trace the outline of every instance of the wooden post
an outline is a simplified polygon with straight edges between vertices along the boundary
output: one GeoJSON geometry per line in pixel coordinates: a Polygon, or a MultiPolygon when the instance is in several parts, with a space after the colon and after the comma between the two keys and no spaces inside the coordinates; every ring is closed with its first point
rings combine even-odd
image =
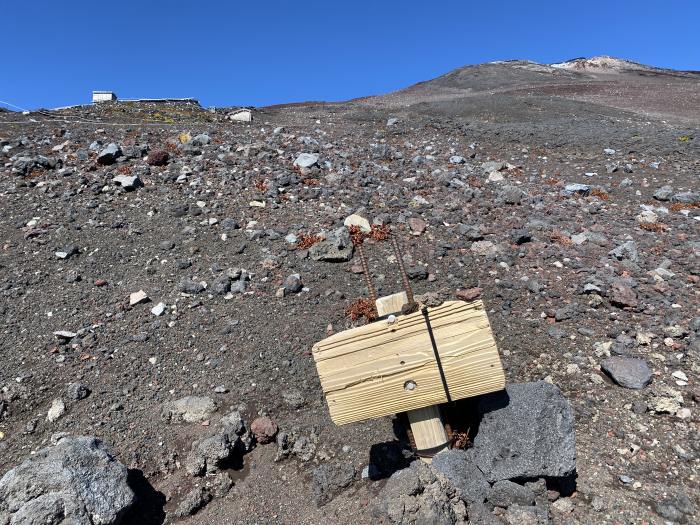
{"type": "MultiPolygon", "coordinates": [[[[449,448],[449,440],[440,411],[439,406],[435,405],[408,411],[407,415],[417,450],[432,450],[436,453],[449,448]]],[[[405,292],[395,294],[376,299],[377,312],[379,317],[383,317],[394,314],[400,314],[402,306],[408,302],[405,292]]],[[[433,458],[420,456],[424,462],[430,463],[433,458]]]]}

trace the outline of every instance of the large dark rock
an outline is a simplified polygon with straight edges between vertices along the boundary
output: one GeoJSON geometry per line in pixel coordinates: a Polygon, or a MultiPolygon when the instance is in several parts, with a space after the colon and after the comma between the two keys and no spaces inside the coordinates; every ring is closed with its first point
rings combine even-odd
{"type": "Polygon", "coordinates": [[[122,516],[135,502],[135,495],[127,483],[127,469],[111,455],[103,443],[94,437],[83,436],[79,437],[64,437],[54,446],[43,449],[4,475],[0,481],[0,525],[60,524],[83,525],[115,525],[120,523],[122,516]]]}
{"type": "Polygon", "coordinates": [[[535,495],[533,491],[526,487],[508,480],[502,480],[495,483],[488,492],[487,497],[488,501],[493,505],[505,508],[515,504],[529,506],[535,504],[535,495]]]}
{"type": "Polygon", "coordinates": [[[354,481],[356,474],[355,468],[351,464],[337,463],[326,463],[314,469],[313,474],[313,491],[315,503],[320,506],[328,502],[338,493],[343,489],[347,487],[354,481]]]}
{"type": "Polygon", "coordinates": [[[483,503],[486,497],[490,487],[483,474],[464,450],[454,449],[436,455],[432,462],[432,466],[444,475],[449,481],[458,491],[461,498],[468,503],[483,503]]]}
{"type": "Polygon", "coordinates": [[[476,402],[481,421],[474,442],[474,446],[467,453],[489,482],[519,478],[558,477],[568,477],[574,474],[576,466],[574,419],[569,403],[556,386],[541,382],[508,385],[504,391],[483,396],[476,402]]]}
{"type": "Polygon", "coordinates": [[[313,260],[317,260],[329,262],[345,262],[351,259],[354,251],[354,247],[351,241],[347,228],[341,227],[336,230],[323,241],[312,246],[309,251],[310,255],[313,260]]]}
{"type": "Polygon", "coordinates": [[[424,524],[439,525],[454,525],[467,523],[466,505],[459,496],[458,492],[444,475],[421,461],[414,461],[409,468],[398,471],[391,476],[382,490],[380,496],[380,505],[378,510],[387,517],[390,523],[398,525],[420,525],[424,524]]]}
{"type": "Polygon", "coordinates": [[[604,360],[601,364],[601,369],[617,383],[621,386],[632,389],[641,389],[651,383],[652,379],[652,374],[646,362],[642,359],[620,356],[614,356],[604,360]]]}
{"type": "Polygon", "coordinates": [[[122,154],[122,150],[116,143],[111,143],[103,149],[98,153],[97,160],[98,163],[104,165],[109,165],[114,163],[122,154]]]}

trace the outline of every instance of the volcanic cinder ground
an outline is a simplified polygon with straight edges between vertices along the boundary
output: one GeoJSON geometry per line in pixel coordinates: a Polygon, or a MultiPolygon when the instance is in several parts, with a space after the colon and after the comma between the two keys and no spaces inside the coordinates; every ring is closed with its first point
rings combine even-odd
{"type": "MultiPolygon", "coordinates": [[[[577,453],[577,487],[550,513],[553,523],[695,523],[699,516],[700,282],[700,74],[651,68],[610,58],[548,66],[519,61],[470,66],[394,93],[339,103],[308,103],[257,109],[252,124],[227,121],[225,108],[211,112],[194,105],[120,103],[25,114],[0,111],[0,314],[0,474],[6,473],[61,432],[99,437],[138,480],[139,507],[126,518],[129,523],[372,523],[384,519],[376,510],[386,479],[364,479],[362,473],[380,444],[407,451],[390,417],[339,427],[331,423],[310,350],[315,341],[352,326],[345,308],[366,294],[357,255],[347,262],[318,261],[298,242],[332,234],[352,212],[393,228],[403,246],[414,292],[426,302],[453,299],[464,289],[484,300],[509,382],[547,381],[559,386],[574,410],[577,453]],[[256,445],[228,470],[234,487],[191,516],[175,516],[186,494],[201,481],[183,467],[193,441],[209,435],[223,416],[236,408],[248,424],[261,415],[269,416],[299,449],[284,456],[275,442],[256,445]],[[190,395],[210,397],[218,408],[203,421],[176,423],[161,418],[163,404],[190,395]],[[610,357],[641,358],[651,372],[640,389],[624,387],[600,367],[610,357]],[[314,503],[313,469],[325,464],[350,474],[347,485],[324,496],[325,505],[314,503]],[[112,142],[123,152],[113,163],[98,161],[98,154],[112,142]],[[112,179],[137,175],[143,185],[129,192],[112,179]],[[293,166],[301,152],[318,156],[310,168],[293,166]],[[130,305],[130,294],[142,290],[151,302],[130,305]],[[86,385],[91,394],[79,400],[72,383],[86,385]],[[167,161],[148,164],[146,157],[167,151],[167,161]],[[187,143],[186,133],[211,139],[187,143]],[[150,310],[161,302],[166,306],[159,317],[150,310]]],[[[400,280],[387,244],[367,245],[373,278],[381,296],[401,290],[400,280]]]]}

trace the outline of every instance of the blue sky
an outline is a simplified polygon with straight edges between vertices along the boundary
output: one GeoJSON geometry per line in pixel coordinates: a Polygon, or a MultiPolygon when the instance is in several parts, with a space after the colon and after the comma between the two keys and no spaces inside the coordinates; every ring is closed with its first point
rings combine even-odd
{"type": "Polygon", "coordinates": [[[424,1],[368,2],[274,1],[90,0],[5,0],[0,8],[0,100],[28,108],[49,107],[88,102],[93,89],[113,90],[121,97],[197,97],[203,105],[261,105],[304,100],[339,100],[391,91],[442,74],[463,65],[503,59],[530,59],[540,62],[554,62],[576,57],[608,54],[658,66],[700,70],[700,4],[697,0],[675,1],[578,1],[552,0],[429,2],[424,1]]]}

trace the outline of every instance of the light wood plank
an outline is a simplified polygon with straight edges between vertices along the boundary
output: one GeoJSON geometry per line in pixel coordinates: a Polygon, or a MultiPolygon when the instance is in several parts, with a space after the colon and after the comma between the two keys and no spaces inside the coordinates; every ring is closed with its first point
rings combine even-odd
{"type": "Polygon", "coordinates": [[[391,314],[401,313],[402,306],[408,302],[406,291],[394,294],[378,298],[375,302],[377,308],[378,316],[381,317],[387,316],[391,314]]]}
{"type": "MultiPolygon", "coordinates": [[[[449,440],[438,404],[412,410],[406,412],[415,446],[419,450],[436,449],[435,453],[447,449],[449,445],[449,440]]],[[[407,294],[404,292],[380,298],[376,302],[377,312],[380,317],[401,312],[401,308],[408,302],[407,294]]],[[[422,461],[428,463],[432,462],[432,457],[421,456],[422,461]]]]}
{"type": "MultiPolygon", "coordinates": [[[[393,325],[384,320],[336,334],[314,345],[313,354],[332,418],[337,424],[349,423],[443,403],[447,401],[422,312],[405,315],[398,315],[393,325]],[[407,381],[415,381],[416,387],[412,390],[404,388],[407,381]]],[[[482,301],[471,302],[449,301],[440,306],[427,309],[452,399],[459,399],[502,389],[506,381],[482,301]]]]}
{"type": "MultiPolygon", "coordinates": [[[[440,410],[439,406],[435,405],[408,411],[407,415],[417,450],[433,449],[442,446],[436,453],[449,447],[449,440],[440,410]]],[[[420,458],[429,463],[431,458],[425,457],[420,458]]]]}

